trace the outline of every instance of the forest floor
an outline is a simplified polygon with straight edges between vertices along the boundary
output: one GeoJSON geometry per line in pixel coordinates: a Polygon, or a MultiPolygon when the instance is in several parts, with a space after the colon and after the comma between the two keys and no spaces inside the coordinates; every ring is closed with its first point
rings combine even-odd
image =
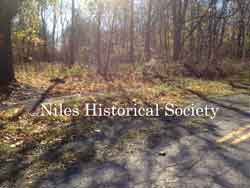
{"type": "Polygon", "coordinates": [[[249,187],[250,167],[250,156],[246,146],[249,142],[250,114],[250,90],[232,87],[231,83],[232,79],[244,84],[249,82],[249,72],[242,73],[228,80],[210,81],[198,79],[178,77],[170,77],[163,82],[157,78],[146,80],[138,73],[124,73],[112,81],[108,82],[99,77],[95,73],[84,71],[79,67],[62,73],[55,68],[41,71],[17,71],[17,79],[19,83],[9,95],[2,97],[0,105],[0,133],[1,137],[0,146],[0,187],[35,187],[52,187],[67,188],[80,187],[181,187],[249,187]],[[127,105],[133,103],[143,105],[173,103],[177,106],[185,106],[194,102],[200,105],[211,104],[220,107],[220,111],[216,119],[212,120],[204,118],[121,118],[99,118],[46,117],[32,116],[26,111],[46,92],[45,102],[63,103],[67,106],[76,106],[80,107],[86,102],[96,102],[111,105],[127,105]],[[58,81],[55,77],[63,79],[58,81]]]}

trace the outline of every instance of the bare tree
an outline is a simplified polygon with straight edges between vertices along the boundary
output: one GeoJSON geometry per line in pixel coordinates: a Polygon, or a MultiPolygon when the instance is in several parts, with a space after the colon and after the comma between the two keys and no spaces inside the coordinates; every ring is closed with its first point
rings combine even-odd
{"type": "Polygon", "coordinates": [[[151,44],[150,46],[151,38],[151,32],[152,16],[152,6],[153,0],[149,0],[148,5],[147,21],[146,27],[145,42],[145,59],[146,61],[150,61],[151,57],[151,44]]]}
{"type": "Polygon", "coordinates": [[[45,6],[47,5],[42,4],[40,8],[40,14],[42,26],[41,27],[42,32],[41,33],[41,37],[43,40],[43,58],[45,61],[49,61],[48,46],[48,40],[47,27],[46,16],[47,18],[46,13],[46,8],[45,6]]]}
{"type": "Polygon", "coordinates": [[[53,22],[52,37],[52,61],[56,60],[55,59],[55,55],[56,43],[56,35],[57,19],[57,9],[56,5],[57,7],[56,2],[53,6],[53,22]]]}
{"type": "Polygon", "coordinates": [[[173,47],[173,58],[174,60],[178,60],[180,57],[181,52],[182,48],[182,32],[185,22],[186,15],[188,4],[188,0],[183,0],[185,1],[179,0],[172,0],[173,21],[173,38],[174,42],[173,47]]]}
{"type": "Polygon", "coordinates": [[[101,34],[101,23],[103,11],[103,5],[101,1],[99,0],[97,6],[97,27],[96,44],[96,52],[97,60],[98,72],[99,74],[103,74],[103,67],[101,57],[101,49],[102,43],[101,39],[102,41],[101,34]]]}
{"type": "Polygon", "coordinates": [[[75,62],[75,52],[74,54],[75,48],[74,50],[75,46],[75,0],[72,0],[71,15],[71,31],[70,46],[70,65],[73,65],[75,62]]]}
{"type": "Polygon", "coordinates": [[[129,54],[130,62],[133,63],[134,63],[135,60],[134,55],[134,0],[130,0],[130,47],[129,54]]]}

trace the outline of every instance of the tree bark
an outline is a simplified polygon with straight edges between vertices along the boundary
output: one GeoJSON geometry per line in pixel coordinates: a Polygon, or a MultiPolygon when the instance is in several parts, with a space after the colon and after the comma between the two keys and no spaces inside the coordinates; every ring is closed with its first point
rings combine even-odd
{"type": "Polygon", "coordinates": [[[190,1],[186,0],[182,1],[183,0],[172,0],[173,21],[174,26],[173,33],[174,38],[173,51],[173,58],[175,61],[180,59],[180,55],[182,50],[182,30],[185,23],[187,7],[188,7],[188,2],[190,1]]]}
{"type": "Polygon", "coordinates": [[[75,52],[74,54],[75,48],[75,0],[72,0],[72,7],[71,12],[72,10],[71,21],[71,32],[70,47],[71,48],[70,51],[70,65],[73,65],[75,62],[75,52]]]}
{"type": "Polygon", "coordinates": [[[150,61],[151,57],[151,48],[150,50],[151,46],[150,44],[151,40],[151,30],[152,14],[152,0],[149,0],[148,14],[146,27],[145,45],[145,60],[146,62],[150,61]]]}
{"type": "Polygon", "coordinates": [[[130,62],[133,63],[134,63],[135,59],[134,61],[134,0],[131,0],[130,5],[130,48],[129,52],[130,62]]]}
{"type": "MultiPolygon", "coordinates": [[[[199,24],[198,22],[197,31],[197,41],[196,45],[197,47],[195,51],[196,55],[196,61],[195,59],[196,63],[197,63],[201,62],[203,53],[203,36],[202,21],[199,24]]],[[[197,4],[197,16],[200,16],[201,14],[201,5],[199,1],[197,4]]]]}
{"type": "Polygon", "coordinates": [[[0,63],[0,87],[7,85],[11,82],[14,81],[14,75],[13,62],[12,55],[11,36],[11,21],[12,17],[10,16],[2,16],[1,14],[0,19],[0,63]]]}
{"type": "MultiPolygon", "coordinates": [[[[194,63],[194,50],[192,49],[195,49],[195,38],[194,33],[193,31],[190,35],[190,41],[189,43],[191,62],[194,63]]],[[[194,20],[195,16],[195,6],[193,1],[192,0],[190,9],[191,15],[191,20],[193,20],[194,20]]],[[[195,29],[195,26],[193,21],[192,21],[190,25],[191,32],[192,31],[196,30],[195,29]]]]}
{"type": "Polygon", "coordinates": [[[174,0],[172,2],[173,19],[173,28],[174,26],[173,40],[174,44],[173,45],[173,58],[174,60],[178,60],[179,58],[179,53],[181,42],[180,37],[179,22],[177,10],[177,2],[178,1],[174,0]]]}
{"type": "Polygon", "coordinates": [[[110,32],[110,36],[109,41],[107,47],[107,58],[105,64],[104,72],[105,76],[106,79],[109,80],[108,75],[110,67],[110,63],[111,55],[113,47],[113,43],[114,27],[116,14],[115,16],[115,10],[113,10],[114,12],[112,18],[112,20],[110,32]]]}
{"type": "Polygon", "coordinates": [[[47,28],[47,24],[45,19],[46,19],[45,11],[45,7],[41,7],[40,12],[42,27],[41,25],[42,31],[41,36],[44,42],[44,43],[42,47],[43,48],[42,51],[42,58],[44,61],[48,61],[49,62],[48,44],[47,28]]]}
{"type": "Polygon", "coordinates": [[[209,7],[210,11],[209,10],[208,27],[208,56],[207,58],[209,62],[214,59],[214,54],[215,42],[215,38],[217,34],[216,31],[216,16],[217,8],[216,6],[217,0],[211,0],[209,7]]]}
{"type": "Polygon", "coordinates": [[[101,27],[102,19],[101,21],[102,15],[102,8],[103,10],[102,4],[99,0],[98,2],[97,15],[97,25],[96,42],[96,50],[97,64],[98,68],[97,66],[97,71],[99,74],[103,74],[103,69],[101,57],[101,53],[102,39],[101,27]]]}
{"type": "Polygon", "coordinates": [[[56,35],[57,19],[57,10],[56,3],[53,8],[54,9],[53,22],[52,37],[52,55],[51,60],[54,61],[55,61],[56,56],[55,51],[56,53],[56,35]]]}

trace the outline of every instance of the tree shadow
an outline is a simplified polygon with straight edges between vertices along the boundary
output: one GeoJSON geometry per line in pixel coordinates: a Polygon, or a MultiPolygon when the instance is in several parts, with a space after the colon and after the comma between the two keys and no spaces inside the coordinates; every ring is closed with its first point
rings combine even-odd
{"type": "Polygon", "coordinates": [[[202,94],[189,89],[186,90],[193,94],[197,96],[204,101],[207,102],[211,103],[223,108],[233,111],[239,114],[248,118],[250,118],[250,113],[248,112],[246,112],[238,108],[232,106],[226,105],[219,101],[219,99],[217,100],[211,99],[202,94]]]}
{"type": "Polygon", "coordinates": [[[1,170],[0,181],[0,185],[4,182],[6,181],[15,182],[17,178],[21,175],[21,172],[28,168],[30,164],[24,162],[24,157],[28,152],[32,150],[36,147],[36,143],[32,142],[28,142],[30,143],[27,143],[19,150],[15,156],[16,157],[11,159],[11,160],[4,159],[3,160],[1,156],[0,166],[1,170]]]}
{"type": "MultiPolygon", "coordinates": [[[[52,181],[54,185],[58,185],[58,178],[64,181],[59,183],[61,187],[65,186],[69,188],[78,185],[84,187],[132,187],[136,185],[148,188],[159,186],[169,186],[173,183],[177,187],[205,187],[214,184],[224,187],[227,186],[232,187],[236,185],[235,182],[231,182],[227,175],[232,171],[236,171],[244,176],[247,177],[247,173],[240,166],[246,163],[240,161],[243,159],[235,159],[226,155],[226,150],[216,144],[212,138],[220,136],[219,127],[210,123],[205,123],[201,125],[207,128],[204,133],[200,128],[191,128],[185,125],[186,119],[175,120],[173,125],[168,121],[163,123],[159,130],[147,133],[145,140],[146,144],[144,149],[140,150],[140,155],[134,163],[128,160],[123,163],[118,160],[110,158],[100,162],[93,161],[79,162],[76,169],[67,169],[60,178],[57,177],[52,181]],[[159,177],[156,176],[158,175],[170,172],[174,168],[173,176],[177,178],[176,182],[159,177]],[[183,141],[187,138],[195,139],[192,143],[199,142],[198,146],[183,141]],[[220,167],[216,165],[219,160],[223,161],[224,166],[220,167]],[[167,151],[174,146],[174,151],[167,151]],[[166,150],[165,154],[160,152],[166,150]],[[134,168],[130,169],[134,164],[134,168]]],[[[109,124],[103,126],[101,133],[95,134],[93,142],[98,141],[108,143],[108,148],[113,149],[128,132],[146,128],[154,128],[153,119],[134,119],[126,121],[122,120],[119,125],[118,120],[112,121],[108,121],[109,124]]],[[[48,151],[47,155],[51,155],[52,151],[48,151]]],[[[37,183],[35,187],[42,186],[37,183]]],[[[127,157],[131,157],[132,154],[127,157]]]]}
{"type": "MultiPolygon", "coordinates": [[[[236,173],[235,177],[242,176],[245,183],[245,178],[249,178],[249,173],[246,166],[250,161],[244,161],[243,154],[235,157],[231,150],[247,154],[248,151],[244,151],[230,145],[226,145],[220,146],[214,141],[221,136],[221,128],[212,122],[207,121],[202,123],[198,122],[199,126],[189,126],[188,118],[166,117],[159,118],[136,118],[102,119],[97,122],[96,127],[97,131],[88,135],[82,135],[80,133],[73,137],[70,131],[65,135],[64,139],[57,143],[49,146],[46,151],[42,153],[34,163],[40,161],[45,161],[51,164],[56,164],[64,159],[66,153],[72,154],[76,157],[74,161],[66,164],[64,169],[52,170],[48,170],[47,175],[35,178],[32,185],[34,188],[51,187],[64,188],[83,187],[92,188],[105,187],[109,188],[116,187],[146,187],[144,188],[173,186],[176,187],[208,187],[216,184],[220,187],[234,187],[240,185],[238,181],[230,178],[231,173],[236,173]],[[96,148],[97,144],[105,146],[102,160],[96,158],[100,151],[96,148]],[[107,154],[122,143],[123,143],[121,150],[113,156],[107,154]],[[130,153],[125,148],[125,146],[134,145],[139,146],[130,153]],[[144,137],[137,138],[135,132],[144,133],[144,137]]],[[[17,168],[18,164],[22,162],[24,155],[20,155],[17,162],[6,168],[15,169],[15,171],[11,171],[6,177],[12,177],[16,180],[22,175],[22,171],[28,168],[31,164],[17,168]]],[[[68,127],[72,129],[78,122],[73,121],[68,127]]],[[[88,121],[82,119],[82,125],[88,124],[88,121]]],[[[34,149],[35,146],[28,151],[34,149]]]]}
{"type": "MultiPolygon", "coordinates": [[[[230,145],[224,146],[219,145],[212,139],[210,139],[206,136],[211,133],[209,133],[202,135],[196,135],[197,142],[204,143],[201,147],[197,148],[202,156],[198,162],[196,166],[192,166],[192,168],[181,167],[176,174],[182,181],[187,182],[191,180],[196,186],[203,187],[209,186],[208,184],[202,185],[202,181],[210,183],[211,185],[216,184],[221,187],[241,187],[244,185],[250,185],[250,182],[248,181],[250,174],[249,166],[250,164],[249,160],[246,161],[244,158],[250,157],[247,151],[241,151],[241,155],[236,155],[232,152],[233,148],[237,154],[240,151],[230,145]]],[[[190,153],[179,150],[178,157],[190,155],[190,153]]],[[[187,147],[184,151],[188,151],[187,147]]],[[[191,155],[195,156],[196,155],[191,153],[191,155]]]]}
{"type": "MultiPolygon", "coordinates": [[[[109,139],[110,147],[114,147],[117,140],[114,139],[113,135],[101,135],[97,133],[91,137],[87,137],[80,135],[78,137],[72,138],[69,133],[70,140],[62,142],[50,148],[44,153],[40,156],[39,160],[44,160],[50,163],[56,163],[61,160],[62,156],[66,153],[73,153],[76,157],[75,161],[71,164],[67,164],[66,168],[59,170],[53,171],[49,171],[47,176],[39,177],[31,186],[35,188],[40,187],[57,187],[57,186],[70,188],[76,187],[76,184],[82,185],[84,187],[95,188],[102,187],[100,188],[124,187],[124,188],[129,186],[129,184],[132,180],[127,169],[126,168],[126,164],[120,164],[115,161],[106,159],[102,161],[96,159],[96,150],[95,146],[96,142],[100,141],[104,141],[105,139],[109,139]]],[[[75,122],[69,125],[69,129],[75,126],[75,122]]],[[[116,134],[119,134],[120,129],[118,129],[116,134]]]]}
{"type": "MultiPolygon", "coordinates": [[[[63,172],[67,173],[71,171],[75,171],[75,166],[80,166],[77,164],[82,164],[90,162],[94,158],[95,154],[95,146],[93,142],[84,135],[78,134],[73,135],[72,132],[75,132],[71,126],[62,139],[52,144],[48,144],[42,148],[41,142],[42,142],[41,138],[24,143],[22,147],[12,155],[10,159],[2,158],[0,155],[0,185],[6,182],[10,182],[15,187],[26,187],[25,183],[28,182],[23,181],[25,177],[25,173],[34,165],[36,165],[42,162],[48,164],[48,166],[53,165],[56,167],[58,165],[64,164],[67,168],[62,171],[58,170],[52,171],[48,170],[48,178],[54,174],[58,175],[63,172]],[[31,160],[27,162],[27,156],[32,155],[30,154],[35,153],[39,154],[31,160]],[[70,159],[73,158],[73,160],[70,159]]],[[[34,187],[39,184],[39,182],[46,179],[46,177],[38,177],[34,183],[34,187]]]]}

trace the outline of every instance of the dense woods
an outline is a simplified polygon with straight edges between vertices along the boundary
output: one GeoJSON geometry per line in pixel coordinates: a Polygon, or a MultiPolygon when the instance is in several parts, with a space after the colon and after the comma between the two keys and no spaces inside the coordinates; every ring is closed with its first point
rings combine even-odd
{"type": "Polygon", "coordinates": [[[223,77],[220,63],[227,58],[243,60],[249,57],[250,45],[250,2],[246,0],[207,0],[203,1],[197,0],[123,0],[119,1],[111,0],[86,0],[82,1],[72,0],[53,0],[9,1],[3,0],[1,4],[1,30],[1,70],[1,83],[7,83],[15,78],[12,64],[35,64],[45,62],[57,62],[69,65],[77,64],[94,67],[104,76],[115,71],[115,67],[121,64],[142,64],[155,58],[159,64],[182,63],[190,73],[202,77],[213,77],[215,72],[223,77]]]}

